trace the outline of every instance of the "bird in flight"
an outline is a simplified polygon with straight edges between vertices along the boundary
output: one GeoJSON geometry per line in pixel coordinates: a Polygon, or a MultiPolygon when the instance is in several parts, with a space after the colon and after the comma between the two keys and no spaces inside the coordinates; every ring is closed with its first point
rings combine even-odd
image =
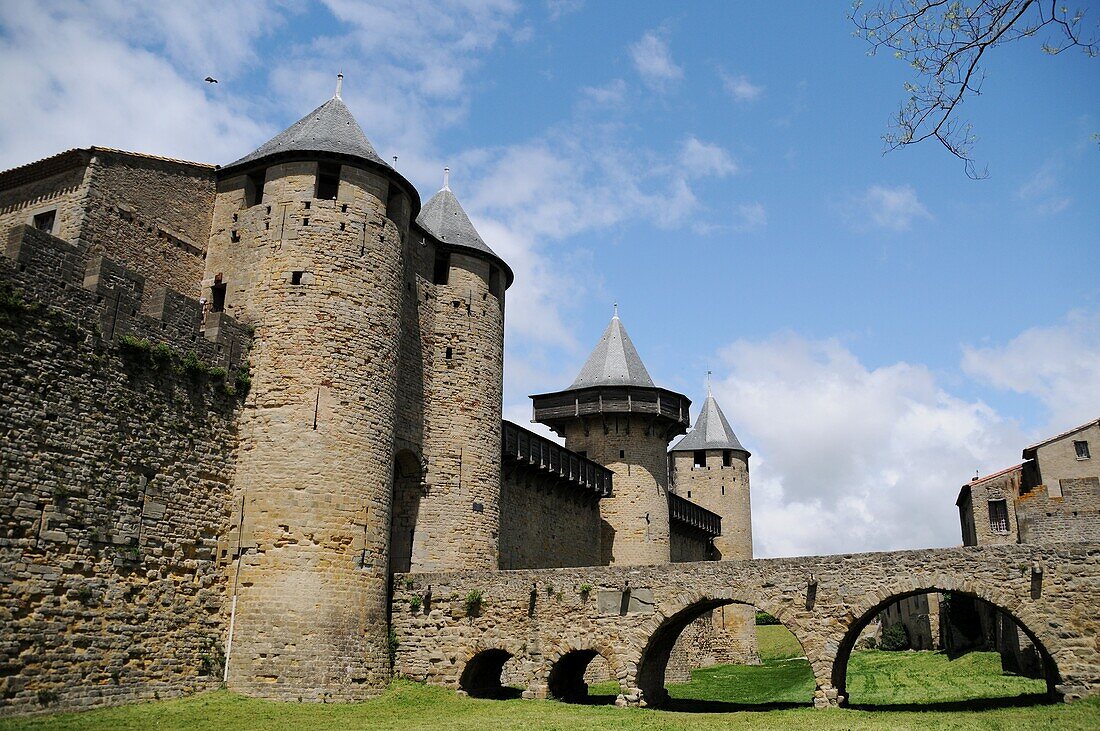
{"type": "Polygon", "coordinates": [[[203,80],[208,83],[217,84],[218,80],[211,77],[212,76],[208,76],[203,80]]]}

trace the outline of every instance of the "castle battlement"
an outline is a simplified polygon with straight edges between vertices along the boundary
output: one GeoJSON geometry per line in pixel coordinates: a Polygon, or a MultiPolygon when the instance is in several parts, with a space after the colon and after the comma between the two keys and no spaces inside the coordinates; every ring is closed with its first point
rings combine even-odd
{"type": "Polygon", "coordinates": [[[71,243],[25,225],[11,229],[6,245],[3,277],[22,289],[25,296],[58,309],[97,329],[105,340],[117,340],[128,335],[165,345],[185,353],[192,353],[207,365],[232,370],[245,362],[251,337],[248,328],[222,312],[205,312],[201,302],[168,288],[159,287],[143,300],[146,281],[143,276],[102,255],[90,255],[81,243],[71,243]]]}

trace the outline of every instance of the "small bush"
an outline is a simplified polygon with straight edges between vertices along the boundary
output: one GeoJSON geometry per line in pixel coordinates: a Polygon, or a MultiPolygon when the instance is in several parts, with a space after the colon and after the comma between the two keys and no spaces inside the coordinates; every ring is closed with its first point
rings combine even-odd
{"type": "Polygon", "coordinates": [[[22,290],[14,288],[10,284],[5,284],[0,287],[0,312],[13,316],[27,314],[35,312],[39,307],[38,303],[32,300],[28,300],[24,298],[22,290]]]}
{"type": "Polygon", "coordinates": [[[40,705],[45,706],[58,701],[59,697],[57,693],[53,691],[43,689],[37,690],[37,700],[40,705]]]}
{"type": "Polygon", "coordinates": [[[474,589],[467,594],[465,598],[465,606],[468,614],[476,614],[481,608],[483,601],[483,595],[481,591],[482,590],[474,589]]]}
{"type": "Polygon", "coordinates": [[[422,605],[422,597],[418,595],[413,595],[409,600],[410,609],[415,613],[419,611],[422,605]]]}
{"type": "Polygon", "coordinates": [[[906,629],[903,624],[898,623],[889,626],[882,631],[879,644],[879,649],[890,651],[898,651],[910,649],[910,643],[906,629]]]}
{"type": "Polygon", "coordinates": [[[590,584],[586,583],[580,585],[578,591],[582,598],[587,599],[591,592],[592,592],[593,588],[590,584]]]}
{"type": "Polygon", "coordinates": [[[759,626],[777,625],[781,624],[777,618],[767,612],[757,611],[755,617],[755,624],[759,626]]]}
{"type": "Polygon", "coordinates": [[[246,363],[238,368],[235,378],[235,390],[242,395],[246,395],[251,387],[251,381],[249,368],[246,363]]]}
{"type": "Polygon", "coordinates": [[[81,585],[76,592],[76,598],[82,605],[88,605],[91,601],[93,597],[93,591],[88,585],[81,585]]]}
{"type": "Polygon", "coordinates": [[[399,647],[399,644],[395,630],[391,628],[388,634],[387,641],[389,660],[391,668],[395,663],[396,657],[396,653],[399,647]]]}

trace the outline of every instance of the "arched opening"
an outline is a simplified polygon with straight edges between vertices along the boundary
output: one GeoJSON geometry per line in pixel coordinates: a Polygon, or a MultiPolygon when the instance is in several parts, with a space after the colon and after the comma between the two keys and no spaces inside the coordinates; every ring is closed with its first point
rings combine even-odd
{"type": "MultiPolygon", "coordinates": [[[[701,600],[667,618],[651,636],[638,663],[637,684],[647,705],[671,710],[689,712],[707,712],[763,710],[811,705],[816,686],[813,673],[800,642],[789,629],[772,616],[747,604],[726,599],[701,600]],[[733,631],[733,635],[753,634],[753,657],[731,657],[728,653],[718,664],[691,670],[689,682],[672,683],[676,669],[670,666],[680,635],[697,629],[701,619],[716,625],[725,621],[727,632],[733,627],[729,620],[740,618],[752,624],[733,631]],[[765,624],[757,625],[758,616],[765,624]]],[[[690,644],[703,647],[707,641],[698,636],[690,644]]],[[[721,640],[720,634],[711,634],[711,641],[721,640]]]]}
{"type": "Polygon", "coordinates": [[[832,683],[848,707],[887,709],[942,710],[974,710],[1048,702],[1058,698],[1056,686],[1061,680],[1053,658],[1031,630],[1009,611],[974,594],[933,588],[897,593],[873,607],[852,624],[839,646],[832,673],[832,683]]]}
{"type": "Polygon", "coordinates": [[[488,649],[478,653],[467,662],[459,681],[460,689],[472,697],[485,698],[504,698],[519,697],[520,691],[507,687],[502,683],[502,676],[505,664],[512,658],[512,654],[502,649],[488,649]]]}
{"type": "Polygon", "coordinates": [[[411,570],[416,528],[422,494],[422,473],[420,461],[416,454],[410,450],[402,449],[395,455],[393,471],[393,488],[390,536],[390,573],[403,573],[411,570]]]}
{"type": "Polygon", "coordinates": [[[591,692],[588,681],[589,669],[595,659],[602,657],[596,649],[568,651],[553,664],[548,679],[548,692],[552,698],[570,703],[580,703],[592,705],[612,705],[619,694],[619,687],[617,681],[597,677],[604,682],[599,683],[597,692],[591,692]]]}

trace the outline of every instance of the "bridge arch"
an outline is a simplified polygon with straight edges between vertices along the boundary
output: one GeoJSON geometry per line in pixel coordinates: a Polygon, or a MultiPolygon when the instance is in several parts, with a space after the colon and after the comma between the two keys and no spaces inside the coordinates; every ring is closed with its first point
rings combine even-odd
{"type": "Polygon", "coordinates": [[[916,595],[932,593],[949,593],[955,596],[964,596],[985,601],[1010,617],[1034,645],[1039,653],[1047,686],[1048,697],[1053,700],[1060,696],[1057,687],[1062,681],[1057,663],[1049,648],[1058,648],[1058,638],[1049,630],[1050,608],[1045,609],[1047,618],[1016,597],[992,587],[986,587],[968,578],[941,576],[934,581],[925,581],[915,577],[902,580],[892,587],[878,591],[873,598],[850,607],[850,614],[853,618],[839,642],[832,668],[831,685],[835,688],[840,705],[848,705],[846,682],[849,660],[861,633],[878,614],[891,604],[916,595]]]}
{"type": "Polygon", "coordinates": [[[826,663],[818,660],[812,638],[803,631],[801,624],[795,621],[797,611],[789,602],[765,593],[750,595],[723,592],[721,596],[699,593],[683,597],[674,605],[662,611],[663,617],[655,621],[637,663],[635,683],[645,705],[658,707],[666,703],[669,698],[665,685],[665,674],[672,649],[681,632],[691,623],[706,613],[719,607],[734,604],[748,605],[772,615],[795,636],[814,670],[816,683],[819,691],[822,685],[821,668],[827,667],[826,663]]]}
{"type": "Polygon", "coordinates": [[[501,681],[505,663],[513,657],[513,653],[498,647],[487,648],[474,653],[465,664],[459,679],[459,688],[470,696],[483,698],[500,697],[504,695],[506,691],[501,681]]]}
{"type": "Polygon", "coordinates": [[[550,697],[570,703],[584,702],[588,697],[588,686],[584,679],[587,670],[592,660],[599,656],[606,660],[612,679],[620,683],[619,695],[622,695],[622,682],[619,677],[621,665],[618,655],[608,646],[598,643],[582,643],[557,648],[547,658],[545,673],[547,692],[550,697]]]}

